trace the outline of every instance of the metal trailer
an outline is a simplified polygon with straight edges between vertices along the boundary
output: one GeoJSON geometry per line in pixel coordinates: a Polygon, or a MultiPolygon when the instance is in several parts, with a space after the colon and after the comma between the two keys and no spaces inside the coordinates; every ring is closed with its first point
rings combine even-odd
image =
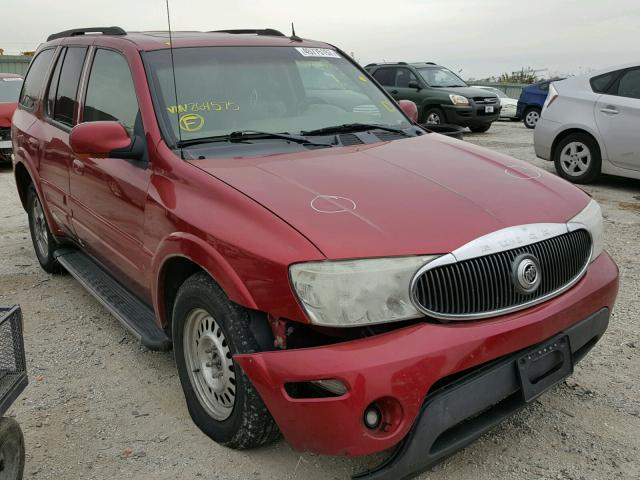
{"type": "Polygon", "coordinates": [[[26,387],[28,382],[26,370],[22,325],[22,314],[19,306],[7,307],[0,307],[0,479],[20,480],[23,476],[25,456],[24,438],[19,425],[15,419],[7,417],[2,417],[26,387]]]}

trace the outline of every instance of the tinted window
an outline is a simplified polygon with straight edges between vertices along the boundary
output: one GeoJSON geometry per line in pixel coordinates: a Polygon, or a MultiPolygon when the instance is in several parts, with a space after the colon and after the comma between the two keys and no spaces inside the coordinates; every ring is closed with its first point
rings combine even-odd
{"type": "MultiPolygon", "coordinates": [[[[72,126],[74,122],[74,113],[76,105],[76,95],[78,88],[81,73],[86,53],[86,47],[69,47],[66,51],[59,74],[52,115],[53,119],[67,125],[72,126]]],[[[51,92],[55,78],[54,74],[48,100],[52,98],[51,92]]]]}
{"type": "Polygon", "coordinates": [[[375,71],[373,75],[376,80],[383,86],[395,86],[395,82],[396,70],[395,68],[383,68],[375,71]]]}
{"type": "Polygon", "coordinates": [[[46,96],[46,100],[44,109],[45,113],[48,117],[53,117],[53,113],[54,109],[56,94],[60,75],[60,71],[62,67],[62,63],[64,59],[64,50],[59,56],[52,74],[46,96]]]}
{"type": "Polygon", "coordinates": [[[609,87],[619,73],[619,71],[614,71],[594,77],[590,79],[590,83],[592,90],[596,93],[604,93],[609,87]]]}
{"type": "Polygon", "coordinates": [[[42,51],[33,59],[24,82],[22,91],[20,97],[20,104],[27,108],[34,108],[43,86],[47,72],[53,57],[54,49],[48,49],[42,51]]]}
{"type": "Polygon", "coordinates": [[[636,69],[625,72],[622,76],[619,81],[618,91],[618,95],[621,96],[640,99],[640,69],[636,69]]]}
{"type": "Polygon", "coordinates": [[[395,86],[401,88],[408,88],[410,82],[418,82],[417,78],[409,69],[405,68],[398,68],[395,81],[395,86]]]}
{"type": "Polygon", "coordinates": [[[546,83],[540,83],[538,86],[539,89],[543,91],[548,91],[549,89],[549,82],[544,82],[546,83]]]}
{"type": "Polygon", "coordinates": [[[97,121],[117,121],[123,124],[128,131],[132,134],[138,110],[138,105],[133,82],[127,61],[123,56],[113,51],[98,49],[94,58],[88,83],[82,122],[97,121]]]}

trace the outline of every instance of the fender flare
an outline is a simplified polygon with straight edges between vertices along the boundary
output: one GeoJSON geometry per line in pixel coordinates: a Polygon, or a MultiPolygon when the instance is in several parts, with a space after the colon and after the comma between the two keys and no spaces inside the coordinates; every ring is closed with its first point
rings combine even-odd
{"type": "Polygon", "coordinates": [[[238,274],[222,255],[211,245],[196,235],[182,232],[177,232],[170,235],[161,241],[154,255],[151,268],[151,289],[153,305],[161,325],[168,325],[168,315],[165,309],[163,292],[164,286],[164,269],[168,261],[174,258],[179,257],[187,259],[200,267],[209,274],[212,278],[222,289],[230,300],[238,304],[251,309],[258,309],[255,300],[238,274]]]}

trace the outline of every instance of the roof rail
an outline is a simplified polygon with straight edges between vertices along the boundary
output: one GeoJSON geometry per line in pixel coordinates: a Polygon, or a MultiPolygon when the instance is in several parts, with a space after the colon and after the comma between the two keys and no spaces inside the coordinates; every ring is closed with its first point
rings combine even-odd
{"type": "Polygon", "coordinates": [[[120,27],[114,26],[109,27],[100,27],[80,28],[67,30],[49,35],[46,40],[49,41],[60,38],[70,37],[84,35],[88,33],[99,33],[105,35],[126,35],[126,31],[120,27]]]}
{"type": "Polygon", "coordinates": [[[210,31],[210,33],[217,33],[240,34],[250,34],[268,36],[279,36],[284,37],[285,35],[281,32],[277,30],[269,28],[264,29],[240,29],[218,30],[210,31]]]}
{"type": "Polygon", "coordinates": [[[408,63],[406,62],[401,61],[399,62],[390,62],[374,63],[370,63],[366,65],[365,64],[365,68],[373,66],[384,65],[408,65],[408,63]]]}

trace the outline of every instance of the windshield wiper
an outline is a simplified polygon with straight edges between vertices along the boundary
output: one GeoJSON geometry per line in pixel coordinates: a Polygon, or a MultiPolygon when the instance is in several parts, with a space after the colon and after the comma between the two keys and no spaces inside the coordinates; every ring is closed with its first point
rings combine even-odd
{"type": "Polygon", "coordinates": [[[177,147],[180,148],[208,143],[223,142],[240,143],[248,140],[261,139],[281,139],[294,142],[300,144],[306,144],[316,146],[322,146],[331,147],[332,145],[324,143],[320,143],[309,140],[303,136],[286,133],[265,132],[250,130],[233,131],[228,134],[184,140],[177,142],[177,147]]]}
{"type": "Polygon", "coordinates": [[[406,135],[406,133],[403,129],[381,125],[376,124],[358,123],[351,123],[349,124],[345,124],[325,127],[307,131],[302,131],[301,134],[307,136],[312,136],[325,134],[342,133],[354,132],[378,129],[401,134],[406,135]]]}

